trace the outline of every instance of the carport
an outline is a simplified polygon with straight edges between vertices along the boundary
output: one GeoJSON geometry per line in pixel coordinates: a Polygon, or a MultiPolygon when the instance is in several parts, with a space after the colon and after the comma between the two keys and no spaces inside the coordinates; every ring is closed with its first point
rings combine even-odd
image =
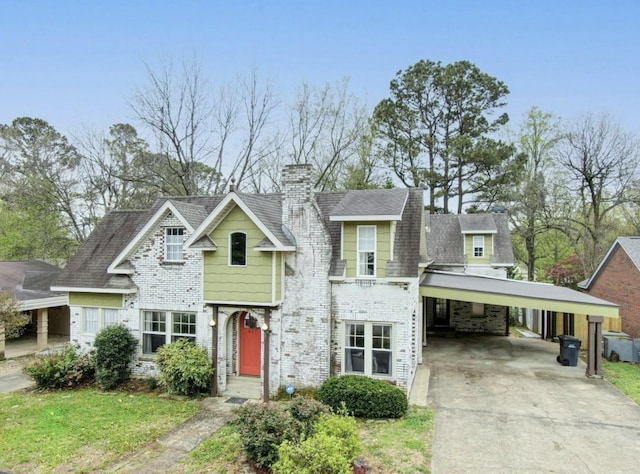
{"type": "MultiPolygon", "coordinates": [[[[428,298],[439,301],[447,301],[447,309],[450,302],[463,302],[482,305],[494,311],[483,310],[482,314],[474,316],[479,319],[501,314],[499,309],[504,308],[505,334],[508,321],[508,312],[505,308],[514,307],[572,313],[579,317],[586,317],[588,322],[588,347],[587,376],[602,376],[602,325],[603,317],[618,318],[618,306],[604,300],[568,288],[542,283],[520,281],[457,273],[434,271],[426,271],[422,276],[420,283],[420,293],[424,301],[428,298]]],[[[427,326],[425,309],[423,325],[427,326]]]]}

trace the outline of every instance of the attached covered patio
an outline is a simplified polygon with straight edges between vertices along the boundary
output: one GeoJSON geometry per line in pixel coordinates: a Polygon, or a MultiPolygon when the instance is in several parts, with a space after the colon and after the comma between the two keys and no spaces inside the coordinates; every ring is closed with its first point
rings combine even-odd
{"type": "Polygon", "coordinates": [[[604,317],[618,318],[618,306],[614,304],[568,288],[546,284],[446,272],[428,271],[423,274],[420,284],[420,294],[423,300],[423,340],[426,341],[427,328],[448,328],[462,332],[508,335],[509,307],[526,308],[574,314],[578,318],[586,318],[588,325],[588,345],[587,376],[602,376],[602,323],[604,317]]]}

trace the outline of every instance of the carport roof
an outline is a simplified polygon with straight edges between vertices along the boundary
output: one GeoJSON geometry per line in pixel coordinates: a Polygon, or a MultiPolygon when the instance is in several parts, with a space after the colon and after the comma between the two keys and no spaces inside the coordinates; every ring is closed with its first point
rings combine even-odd
{"type": "Polygon", "coordinates": [[[427,271],[422,275],[420,283],[420,294],[424,296],[454,300],[519,307],[595,316],[618,317],[618,305],[609,302],[575,290],[543,283],[522,281],[447,272],[427,271]]]}

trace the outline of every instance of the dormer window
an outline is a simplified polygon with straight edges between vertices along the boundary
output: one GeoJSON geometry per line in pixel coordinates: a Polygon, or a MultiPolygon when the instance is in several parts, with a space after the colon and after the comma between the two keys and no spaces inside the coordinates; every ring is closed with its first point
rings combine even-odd
{"type": "Polygon", "coordinates": [[[376,273],[376,261],[375,257],[376,249],[376,226],[370,225],[357,227],[357,253],[358,259],[357,266],[358,270],[357,271],[358,277],[374,277],[376,273]]]}
{"type": "Polygon", "coordinates": [[[484,236],[473,236],[473,257],[477,258],[481,258],[484,257],[485,253],[485,241],[484,236]]]}
{"type": "Polygon", "coordinates": [[[183,259],[184,228],[170,227],[165,229],[165,261],[182,261],[183,259]]]}
{"type": "Polygon", "coordinates": [[[230,234],[229,239],[229,246],[230,250],[229,257],[229,266],[246,266],[246,234],[242,232],[235,232],[230,234]]]}

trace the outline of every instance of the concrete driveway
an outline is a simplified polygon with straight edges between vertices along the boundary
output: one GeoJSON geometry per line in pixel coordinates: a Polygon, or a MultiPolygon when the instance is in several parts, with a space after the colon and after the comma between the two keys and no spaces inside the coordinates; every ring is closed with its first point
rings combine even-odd
{"type": "Polygon", "coordinates": [[[448,473],[623,473],[640,472],[640,407],[605,381],[585,378],[585,366],[581,361],[577,367],[563,367],[557,363],[558,345],[536,339],[474,336],[452,339],[432,339],[426,353],[431,373],[427,401],[435,409],[435,428],[433,442],[432,473],[437,474],[448,473]]]}

